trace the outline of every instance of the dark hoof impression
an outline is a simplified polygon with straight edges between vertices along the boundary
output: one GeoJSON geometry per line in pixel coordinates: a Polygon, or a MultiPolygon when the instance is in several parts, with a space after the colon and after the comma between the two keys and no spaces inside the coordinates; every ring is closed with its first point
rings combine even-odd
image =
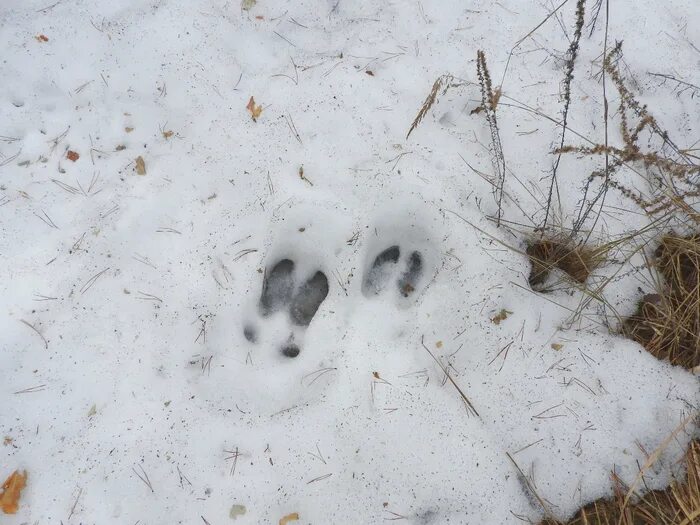
{"type": "Polygon", "coordinates": [[[245,326],[244,327],[244,336],[248,341],[252,343],[256,343],[258,339],[257,336],[257,332],[255,328],[251,325],[247,325],[245,326]]]}
{"type": "MultiPolygon", "coordinates": [[[[378,295],[386,286],[396,273],[401,253],[399,246],[394,245],[379,253],[366,273],[365,277],[362,284],[362,290],[364,295],[378,295]]],[[[400,294],[404,297],[408,297],[415,291],[423,273],[423,259],[421,254],[417,251],[413,251],[406,262],[405,270],[397,280],[397,286],[400,294]]]]}
{"type": "Polygon", "coordinates": [[[285,356],[290,358],[294,358],[298,356],[300,352],[300,349],[296,344],[293,343],[285,345],[281,350],[281,353],[285,356]]]}
{"type": "Polygon", "coordinates": [[[291,299],[294,288],[294,262],[288,259],[283,259],[277,263],[265,277],[263,283],[263,288],[259,304],[259,308],[262,316],[265,317],[287,306],[291,299]]]}
{"type": "Polygon", "coordinates": [[[327,295],[329,290],[327,278],[322,272],[317,271],[312,278],[305,282],[297,291],[292,300],[290,308],[290,313],[292,321],[299,326],[308,326],[316,313],[321,304],[327,295]]]}
{"type": "MultiPolygon", "coordinates": [[[[308,327],[328,293],[329,289],[328,280],[323,272],[318,271],[309,279],[297,287],[294,273],[295,265],[291,259],[282,259],[274,265],[270,271],[266,273],[263,282],[263,287],[258,307],[261,316],[265,317],[287,308],[292,324],[302,327],[308,327]]],[[[300,352],[299,346],[291,341],[281,348],[281,352],[284,356],[292,358],[297,357],[300,352]]],[[[244,336],[250,343],[257,343],[258,335],[254,326],[246,325],[243,330],[244,336]]]]}

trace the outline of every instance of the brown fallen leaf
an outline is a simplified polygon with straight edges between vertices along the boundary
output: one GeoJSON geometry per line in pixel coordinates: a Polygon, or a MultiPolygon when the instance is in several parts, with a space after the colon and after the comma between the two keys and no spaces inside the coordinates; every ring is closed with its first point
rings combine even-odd
{"type": "Polygon", "coordinates": [[[441,348],[442,348],[443,344],[444,343],[440,340],[438,341],[437,341],[435,345],[438,349],[441,348]]]}
{"type": "Polygon", "coordinates": [[[285,516],[279,520],[279,525],[286,525],[290,522],[293,521],[297,521],[300,519],[298,513],[294,512],[285,516]]]}
{"type": "Polygon", "coordinates": [[[19,501],[22,489],[26,486],[27,474],[25,470],[21,473],[17,470],[15,470],[2,485],[3,492],[0,496],[0,509],[6,514],[14,514],[18,511],[19,505],[19,501]]]}
{"type": "Polygon", "coordinates": [[[115,149],[117,150],[115,151],[122,151],[126,149],[126,146],[122,144],[121,145],[117,145],[115,149]]]}
{"type": "Polygon", "coordinates": [[[170,130],[166,130],[168,131],[162,131],[162,134],[163,136],[166,140],[173,136],[174,132],[170,130]]]}
{"type": "Polygon", "coordinates": [[[561,350],[563,347],[563,345],[559,343],[552,343],[550,347],[556,351],[557,351],[561,350]]]}
{"type": "Polygon", "coordinates": [[[365,70],[365,73],[370,76],[375,76],[374,72],[370,70],[365,70]]]}
{"type": "Polygon", "coordinates": [[[135,129],[132,127],[126,127],[124,128],[126,133],[130,133],[135,129]]]}
{"type": "Polygon", "coordinates": [[[78,160],[80,156],[79,155],[77,152],[70,150],[68,150],[66,154],[66,158],[74,162],[78,160]]]}
{"type": "Polygon", "coordinates": [[[48,42],[49,39],[43,34],[42,34],[35,36],[35,38],[38,42],[44,43],[42,42],[48,42]]]}
{"type": "Polygon", "coordinates": [[[257,122],[257,118],[261,115],[263,109],[262,106],[256,104],[253,96],[251,96],[249,101],[246,107],[249,111],[251,115],[253,121],[257,122]]]}
{"type": "Polygon", "coordinates": [[[494,316],[491,320],[495,325],[499,325],[503,320],[507,319],[508,316],[514,312],[508,311],[505,309],[501,309],[496,316],[494,316]]]}
{"type": "Polygon", "coordinates": [[[314,185],[313,182],[308,179],[305,175],[303,166],[300,166],[299,170],[298,171],[299,177],[304,181],[308,183],[308,184],[312,186],[314,185]]]}
{"type": "Polygon", "coordinates": [[[138,156],[135,160],[135,169],[137,174],[140,175],[146,175],[146,169],[145,162],[142,156],[138,156]]]}

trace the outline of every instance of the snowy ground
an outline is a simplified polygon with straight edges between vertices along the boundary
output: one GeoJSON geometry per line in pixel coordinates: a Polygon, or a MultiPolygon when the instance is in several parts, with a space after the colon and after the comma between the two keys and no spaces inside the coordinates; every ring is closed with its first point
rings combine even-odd
{"type": "MultiPolygon", "coordinates": [[[[407,141],[406,132],[436,78],[445,72],[474,83],[476,49],[485,49],[495,84],[501,80],[509,50],[556,6],[524,1],[261,1],[244,11],[237,0],[62,0],[3,0],[0,7],[0,279],[0,437],[0,478],[21,467],[30,473],[19,513],[2,523],[211,523],[273,523],[295,511],[303,524],[366,524],[404,517],[403,523],[509,523],[543,516],[507,454],[511,455],[558,517],[565,517],[582,503],[609,493],[611,469],[630,482],[641,463],[700,403],[697,377],[651,358],[640,346],[609,334],[594,314],[568,324],[581,292],[539,295],[528,290],[526,258],[493,241],[492,236],[521,249],[524,241],[486,219],[497,212],[490,186],[463,163],[490,174],[489,133],[482,115],[470,115],[480,97],[477,85],[466,85],[442,97],[407,141]],[[322,270],[330,290],[308,327],[292,325],[286,308],[263,317],[258,307],[264,274],[283,258],[293,260],[295,286],[322,270]],[[364,286],[377,254],[396,244],[401,259],[382,268],[384,290],[364,286]],[[394,284],[414,251],[420,254],[423,269],[404,298],[394,284]],[[421,342],[449,369],[480,415],[472,415],[421,342]],[[279,353],[291,333],[301,353],[293,359],[279,353]],[[264,108],[256,122],[246,108],[251,96],[264,108]],[[512,313],[498,325],[491,320],[503,309],[512,313]],[[255,329],[255,344],[243,337],[245,326],[255,329]],[[139,155],[147,174],[135,173],[139,155]]],[[[560,110],[561,58],[573,33],[573,0],[520,47],[509,65],[498,119],[510,172],[508,191],[528,214],[540,211],[558,131],[550,121],[513,107],[512,98],[555,117],[560,110]]],[[[691,146],[699,130],[699,97],[678,96],[646,72],[680,72],[693,84],[700,84],[700,4],[693,0],[664,1],[611,1],[609,41],[625,40],[625,63],[638,79],[637,93],[682,145],[691,146]]],[[[604,27],[600,19],[591,38],[585,29],[572,95],[571,128],[595,141],[602,138],[600,64],[604,27]]],[[[562,223],[568,223],[591,162],[563,157],[562,223]]],[[[613,236],[646,223],[629,202],[611,195],[600,229],[613,236]]],[[[608,289],[608,299],[622,314],[631,312],[645,284],[637,274],[623,270],[608,289]]],[[[663,486],[693,431],[686,426],[645,479],[648,487],[663,486]]],[[[508,200],[503,213],[510,221],[527,222],[520,208],[508,200]]]]}

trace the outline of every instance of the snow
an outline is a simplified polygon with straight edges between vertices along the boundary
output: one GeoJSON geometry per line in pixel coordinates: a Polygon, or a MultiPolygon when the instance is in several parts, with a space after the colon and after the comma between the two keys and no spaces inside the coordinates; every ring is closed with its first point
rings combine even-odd
{"type": "MultiPolygon", "coordinates": [[[[273,523],[295,511],[303,523],[376,523],[403,516],[406,523],[508,523],[542,518],[542,510],[506,453],[525,471],[557,517],[565,518],[584,502],[611,494],[610,472],[631,483],[650,454],[698,407],[698,377],[652,358],[638,345],[609,333],[595,304],[574,324],[570,314],[582,300],[581,292],[534,293],[527,288],[528,262],[521,252],[524,240],[486,220],[497,212],[490,186],[463,163],[490,174],[489,133],[482,115],[470,115],[481,95],[473,83],[448,91],[407,140],[407,130],[436,78],[445,72],[474,83],[476,50],[484,48],[495,84],[501,78],[510,49],[554,8],[511,0],[502,2],[314,1],[259,0],[249,11],[224,0],[93,0],[48,2],[5,0],[0,7],[0,135],[18,140],[0,142],[1,375],[0,435],[12,439],[0,448],[0,477],[20,468],[30,472],[19,513],[2,523],[273,523]],[[328,278],[329,292],[309,326],[293,326],[286,310],[262,317],[258,305],[265,273],[285,257],[295,262],[295,287],[320,270],[328,278]],[[422,255],[422,275],[407,298],[389,280],[379,293],[361,287],[378,253],[396,244],[403,258],[384,272],[394,280],[414,250],[422,255]],[[471,414],[428,350],[445,365],[480,415],[471,414]],[[279,350],[292,334],[301,351],[297,358],[284,357],[279,350]],[[256,123],[245,108],[251,96],[264,108],[256,123]],[[242,330],[255,325],[258,342],[247,342],[242,330]],[[145,160],[146,176],[133,171],[137,156],[145,160]],[[511,313],[499,325],[491,320],[503,308],[511,313]],[[81,155],[75,163],[66,158],[67,149],[81,155]]],[[[504,217],[522,223],[542,207],[558,131],[550,121],[513,107],[513,98],[551,116],[560,112],[561,57],[569,41],[552,17],[512,57],[498,115],[509,172],[504,217]]],[[[644,74],[648,71],[683,71],[697,85],[700,3],[680,0],[664,3],[628,0],[610,3],[610,42],[623,39],[626,65],[639,76],[640,98],[678,141],[690,147],[699,125],[698,97],[677,96],[644,74]]],[[[602,18],[590,39],[585,31],[573,86],[570,129],[602,141],[602,98],[598,72],[603,40],[602,18]]],[[[639,257],[601,270],[602,278],[619,274],[605,291],[620,315],[631,313],[644,285],[639,257]]],[[[563,210],[555,219],[569,225],[591,161],[564,155],[560,169],[563,210]]],[[[695,429],[688,421],[644,479],[649,488],[665,486],[695,429]]],[[[618,212],[631,203],[613,195],[597,235],[619,235],[649,223],[643,215],[618,212]]],[[[571,36],[574,4],[562,8],[560,20],[571,36]]]]}

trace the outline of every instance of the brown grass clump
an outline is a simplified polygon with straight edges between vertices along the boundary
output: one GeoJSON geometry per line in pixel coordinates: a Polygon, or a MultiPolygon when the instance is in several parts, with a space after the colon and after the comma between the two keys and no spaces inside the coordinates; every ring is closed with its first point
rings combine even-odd
{"type": "Polygon", "coordinates": [[[540,291],[552,270],[559,269],[569,276],[574,281],[583,285],[593,270],[602,264],[604,260],[604,253],[600,250],[582,245],[574,245],[570,240],[540,239],[529,243],[526,250],[532,265],[528,281],[531,287],[540,291]]]}
{"type": "Polygon", "coordinates": [[[651,353],[659,359],[667,359],[673,364],[692,369],[700,366],[700,234],[683,237],[672,235],[664,236],[654,254],[655,266],[665,282],[660,284],[657,293],[644,295],[635,313],[623,323],[623,333],[628,337],[640,343],[651,353]]]}
{"type": "Polygon", "coordinates": [[[583,507],[568,521],[564,522],[548,519],[542,521],[539,525],[691,525],[700,523],[700,441],[695,440],[690,445],[686,454],[687,472],[685,481],[673,481],[670,486],[663,490],[656,490],[648,492],[636,502],[626,502],[628,489],[614,474],[615,492],[614,498],[597,500],[583,507]]]}

